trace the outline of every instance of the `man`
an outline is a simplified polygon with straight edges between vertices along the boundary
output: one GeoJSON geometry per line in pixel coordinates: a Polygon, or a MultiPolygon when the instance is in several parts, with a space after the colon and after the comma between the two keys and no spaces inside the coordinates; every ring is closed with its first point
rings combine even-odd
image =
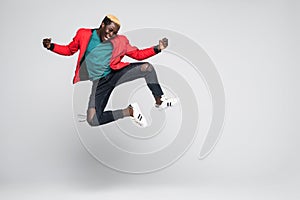
{"type": "Polygon", "coordinates": [[[119,20],[114,15],[106,15],[98,29],[86,29],[82,28],[78,30],[72,41],[67,45],[61,45],[52,43],[50,38],[43,39],[43,46],[49,50],[61,55],[69,56],[80,50],[77,62],[75,73],[73,80],[74,84],[80,81],[89,80],[93,81],[93,84],[88,106],[87,115],[87,122],[92,126],[97,126],[111,122],[121,118],[130,116],[140,127],[146,127],[147,123],[146,119],[141,112],[137,103],[133,103],[126,108],[112,111],[104,111],[111,93],[115,87],[125,82],[131,81],[140,78],[144,78],[155,99],[155,107],[163,109],[172,106],[177,103],[177,98],[172,98],[168,99],[163,97],[163,92],[160,86],[153,66],[147,62],[140,62],[136,63],[120,62],[125,55],[138,60],[143,60],[155,55],[168,46],[168,40],[165,38],[159,41],[158,45],[141,50],[131,45],[126,37],[118,34],[121,25],[119,20]]]}

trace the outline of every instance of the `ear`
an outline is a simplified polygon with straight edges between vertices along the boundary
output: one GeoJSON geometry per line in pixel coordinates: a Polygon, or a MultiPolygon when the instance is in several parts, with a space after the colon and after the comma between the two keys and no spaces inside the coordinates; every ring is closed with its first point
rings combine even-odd
{"type": "Polygon", "coordinates": [[[105,25],[102,21],[100,28],[103,28],[105,25]]]}

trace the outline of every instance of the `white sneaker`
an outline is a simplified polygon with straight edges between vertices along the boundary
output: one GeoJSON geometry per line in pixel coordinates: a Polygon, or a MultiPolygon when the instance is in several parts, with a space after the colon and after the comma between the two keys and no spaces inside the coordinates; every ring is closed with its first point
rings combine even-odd
{"type": "Polygon", "coordinates": [[[155,104],[155,107],[161,110],[166,109],[166,108],[175,106],[178,102],[180,100],[177,98],[171,98],[161,97],[161,101],[162,101],[161,105],[155,104]]]}
{"type": "Polygon", "coordinates": [[[133,120],[134,121],[140,126],[142,127],[146,127],[148,125],[145,117],[141,112],[141,111],[137,103],[133,103],[129,106],[131,106],[133,110],[133,117],[131,117],[133,120]]]}

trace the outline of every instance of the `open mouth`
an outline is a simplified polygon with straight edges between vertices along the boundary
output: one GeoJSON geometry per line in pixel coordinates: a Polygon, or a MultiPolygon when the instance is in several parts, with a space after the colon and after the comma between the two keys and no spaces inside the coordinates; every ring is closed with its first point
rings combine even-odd
{"type": "Polygon", "coordinates": [[[104,36],[104,40],[108,40],[110,37],[108,36],[104,36]]]}

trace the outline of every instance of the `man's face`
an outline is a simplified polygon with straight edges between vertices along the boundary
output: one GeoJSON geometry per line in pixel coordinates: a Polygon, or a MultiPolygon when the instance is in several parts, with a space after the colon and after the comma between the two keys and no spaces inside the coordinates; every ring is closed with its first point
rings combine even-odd
{"type": "Polygon", "coordinates": [[[102,41],[105,41],[117,35],[118,32],[120,27],[116,24],[114,22],[110,23],[112,24],[106,25],[103,23],[101,24],[100,33],[100,37],[102,41]]]}

